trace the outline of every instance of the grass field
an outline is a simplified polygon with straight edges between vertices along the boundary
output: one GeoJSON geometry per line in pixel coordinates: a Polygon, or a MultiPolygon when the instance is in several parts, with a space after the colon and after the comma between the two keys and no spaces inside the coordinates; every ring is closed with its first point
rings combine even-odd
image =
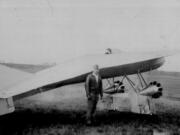
{"type": "Polygon", "coordinates": [[[64,89],[59,89],[42,94],[36,95],[32,97],[20,100],[16,102],[17,110],[16,112],[2,117],[0,119],[1,123],[0,125],[0,129],[1,134],[14,135],[73,135],[95,134],[116,135],[114,134],[142,135],[146,134],[150,135],[161,134],[180,134],[180,106],[179,101],[171,101],[163,98],[155,101],[154,100],[157,112],[157,115],[153,116],[150,116],[135,114],[128,112],[119,112],[113,111],[109,112],[104,110],[98,110],[96,116],[97,124],[91,127],[85,125],[86,101],[84,89],[82,89],[82,84],[79,85],[64,87],[64,89]]]}
{"type": "MultiPolygon", "coordinates": [[[[131,113],[129,112],[122,112],[101,110],[99,109],[97,110],[96,119],[97,120],[96,125],[90,127],[85,125],[86,104],[86,100],[84,88],[84,84],[78,84],[60,88],[33,96],[28,98],[23,99],[15,102],[16,110],[14,113],[6,115],[0,118],[0,135],[86,135],[95,135],[93,134],[102,135],[167,135],[176,135],[180,134],[180,101],[173,101],[166,98],[162,98],[153,101],[156,109],[157,115],[150,116],[131,113]]],[[[179,81],[179,76],[171,74],[167,74],[161,73],[160,74],[154,73],[147,79],[160,81],[163,85],[165,89],[164,91],[165,97],[169,96],[173,96],[175,92],[178,96],[180,86],[179,81]]]]}

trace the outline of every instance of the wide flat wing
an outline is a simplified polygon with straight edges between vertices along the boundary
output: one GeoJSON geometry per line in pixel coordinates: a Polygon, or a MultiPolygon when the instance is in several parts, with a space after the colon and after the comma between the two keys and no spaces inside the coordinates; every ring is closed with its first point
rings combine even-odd
{"type": "Polygon", "coordinates": [[[133,64],[139,63],[140,62],[144,62],[156,59],[164,58],[162,57],[169,55],[162,52],[153,52],[155,53],[149,52],[151,53],[145,52],[147,53],[118,53],[109,55],[101,54],[89,55],[77,58],[60,64],[55,67],[50,68],[42,71],[35,74],[34,77],[14,86],[5,88],[0,90],[0,98],[6,98],[19,95],[21,94],[25,94],[29,92],[34,91],[36,92],[40,90],[38,89],[46,86],[51,88],[50,89],[60,86],[67,84],[82,82],[85,80],[85,75],[90,72],[91,72],[92,68],[92,65],[97,64],[99,65],[102,70],[107,68],[111,69],[111,67],[116,67],[108,74],[111,74],[115,69],[118,70],[117,67],[121,67],[123,70],[123,66],[126,65],[131,64],[131,68],[133,68],[133,64]],[[78,82],[75,80],[79,80],[78,82]]]}
{"type": "Polygon", "coordinates": [[[33,77],[33,74],[28,73],[17,70],[16,70],[12,68],[7,67],[0,64],[0,90],[5,91],[10,88],[15,86],[20,83],[21,83],[25,80],[27,80],[33,77]]]}
{"type": "MultiPolygon", "coordinates": [[[[0,90],[4,91],[10,88],[15,86],[20,83],[21,83],[25,80],[27,80],[33,77],[33,74],[28,73],[13,69],[14,68],[10,68],[6,66],[0,64],[0,90]]],[[[5,99],[0,98],[0,115],[1,115],[13,112],[15,109],[13,101],[13,97],[9,97],[5,99]]]]}

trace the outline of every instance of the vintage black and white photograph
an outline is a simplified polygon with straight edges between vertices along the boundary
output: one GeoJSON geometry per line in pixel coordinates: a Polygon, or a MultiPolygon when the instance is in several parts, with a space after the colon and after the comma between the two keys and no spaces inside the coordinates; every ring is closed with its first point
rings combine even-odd
{"type": "Polygon", "coordinates": [[[0,135],[180,135],[180,0],[0,0],[0,135]]]}

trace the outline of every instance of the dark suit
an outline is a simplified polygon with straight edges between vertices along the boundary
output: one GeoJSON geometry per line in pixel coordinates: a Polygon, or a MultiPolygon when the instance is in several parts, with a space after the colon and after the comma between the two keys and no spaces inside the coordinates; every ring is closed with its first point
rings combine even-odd
{"type": "Polygon", "coordinates": [[[85,86],[85,87],[87,98],[88,99],[87,102],[88,107],[87,108],[87,121],[90,121],[91,122],[93,118],[96,108],[97,103],[99,98],[99,94],[102,98],[103,94],[102,87],[102,80],[99,74],[98,76],[98,80],[96,80],[95,76],[93,74],[89,74],[86,79],[85,86]]]}

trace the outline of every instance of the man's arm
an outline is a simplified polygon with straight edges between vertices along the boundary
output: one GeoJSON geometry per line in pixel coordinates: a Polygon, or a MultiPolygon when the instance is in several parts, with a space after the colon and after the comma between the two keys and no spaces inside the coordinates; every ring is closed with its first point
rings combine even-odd
{"type": "Polygon", "coordinates": [[[90,75],[88,75],[86,79],[85,85],[86,95],[89,99],[90,96],[89,85],[90,79],[90,75]]]}
{"type": "Polygon", "coordinates": [[[103,96],[103,88],[102,79],[99,80],[101,80],[100,83],[100,95],[102,99],[103,96]]]}

